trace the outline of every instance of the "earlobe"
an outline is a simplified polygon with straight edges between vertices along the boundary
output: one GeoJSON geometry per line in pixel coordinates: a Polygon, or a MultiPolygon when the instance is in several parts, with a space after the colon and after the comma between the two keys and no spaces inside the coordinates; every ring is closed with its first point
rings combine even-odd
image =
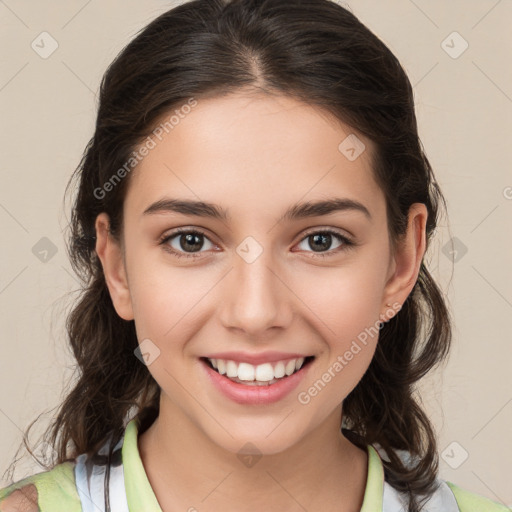
{"type": "Polygon", "coordinates": [[[383,299],[383,303],[396,303],[403,304],[411,292],[417,280],[421,264],[426,248],[426,224],[428,213],[426,206],[422,203],[414,203],[409,210],[407,231],[398,242],[393,259],[393,265],[394,269],[393,273],[386,283],[383,299]]]}
{"type": "Polygon", "coordinates": [[[95,224],[96,234],[96,252],[101,262],[106,281],[114,307],[119,316],[125,320],[133,320],[134,317],[130,293],[122,251],[119,243],[111,234],[109,228],[110,224],[108,214],[102,213],[97,216],[95,224]]]}

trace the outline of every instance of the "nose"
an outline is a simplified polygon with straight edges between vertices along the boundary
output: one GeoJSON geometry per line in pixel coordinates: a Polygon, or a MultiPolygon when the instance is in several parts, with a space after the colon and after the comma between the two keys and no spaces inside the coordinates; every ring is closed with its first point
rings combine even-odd
{"type": "Polygon", "coordinates": [[[286,277],[283,270],[280,271],[272,260],[271,251],[264,251],[255,261],[249,262],[236,255],[234,259],[234,266],[226,280],[219,308],[221,321],[225,328],[242,333],[249,337],[262,340],[276,334],[276,329],[286,329],[290,323],[293,315],[293,293],[286,281],[286,277]]]}

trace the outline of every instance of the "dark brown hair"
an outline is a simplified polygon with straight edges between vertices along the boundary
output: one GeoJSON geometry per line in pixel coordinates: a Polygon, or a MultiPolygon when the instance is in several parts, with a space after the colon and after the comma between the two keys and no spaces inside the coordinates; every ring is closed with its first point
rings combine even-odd
{"type": "MultiPolygon", "coordinates": [[[[193,99],[219,97],[242,89],[289,96],[325,110],[369,138],[374,143],[373,172],[386,198],[390,239],[395,242],[406,232],[408,208],[415,202],[424,203],[428,211],[426,230],[428,247],[438,221],[438,209],[445,203],[419,139],[411,84],[399,62],[386,45],[345,8],[328,0],[193,0],[167,11],[144,28],[113,61],[102,79],[96,129],[68,186],[76,179],[78,187],[72,210],[68,251],[74,269],[83,282],[80,298],[66,319],[69,342],[77,362],[77,376],[46,436],[57,452],[53,465],[98,448],[112,434],[117,440],[133,413],[139,418],[141,433],[158,417],[160,389],[148,370],[133,354],[138,345],[133,321],[122,320],[114,309],[95,248],[95,219],[100,212],[109,214],[111,234],[118,238],[122,231],[122,205],[130,180],[128,174],[106,193],[98,193],[152,131],[163,115],[193,99]]],[[[386,480],[394,487],[409,494],[409,511],[421,510],[420,494],[428,496],[434,491],[438,469],[437,442],[431,423],[414,396],[416,382],[448,356],[451,339],[451,323],[445,299],[423,261],[417,281],[401,310],[381,327],[375,355],[365,375],[343,402],[344,434],[359,446],[378,444],[386,451],[389,461],[384,461],[386,480]],[[405,467],[394,450],[406,450],[416,457],[416,466],[405,467]]]]}

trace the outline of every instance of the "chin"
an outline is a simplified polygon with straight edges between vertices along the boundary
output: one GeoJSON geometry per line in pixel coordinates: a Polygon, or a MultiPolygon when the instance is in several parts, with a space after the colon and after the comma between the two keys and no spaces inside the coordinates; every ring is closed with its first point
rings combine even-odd
{"type": "Polygon", "coordinates": [[[302,437],[300,432],[291,432],[279,426],[279,421],[273,421],[272,426],[258,427],[254,422],[252,428],[238,429],[230,429],[229,434],[223,431],[224,435],[220,438],[217,436],[210,436],[211,441],[221,448],[238,456],[251,455],[259,456],[266,455],[276,455],[287,450],[300,441],[302,437]]]}

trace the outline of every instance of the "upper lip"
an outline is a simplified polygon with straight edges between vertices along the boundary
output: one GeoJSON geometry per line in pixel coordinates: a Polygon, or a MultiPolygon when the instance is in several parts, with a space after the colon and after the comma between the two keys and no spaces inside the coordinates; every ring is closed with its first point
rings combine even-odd
{"type": "Polygon", "coordinates": [[[264,352],[256,354],[253,354],[245,352],[237,352],[230,351],[226,352],[220,352],[203,356],[209,359],[214,359],[231,360],[237,362],[244,362],[255,365],[271,362],[284,361],[292,359],[304,358],[309,357],[309,355],[294,353],[289,353],[273,351],[264,352]]]}

